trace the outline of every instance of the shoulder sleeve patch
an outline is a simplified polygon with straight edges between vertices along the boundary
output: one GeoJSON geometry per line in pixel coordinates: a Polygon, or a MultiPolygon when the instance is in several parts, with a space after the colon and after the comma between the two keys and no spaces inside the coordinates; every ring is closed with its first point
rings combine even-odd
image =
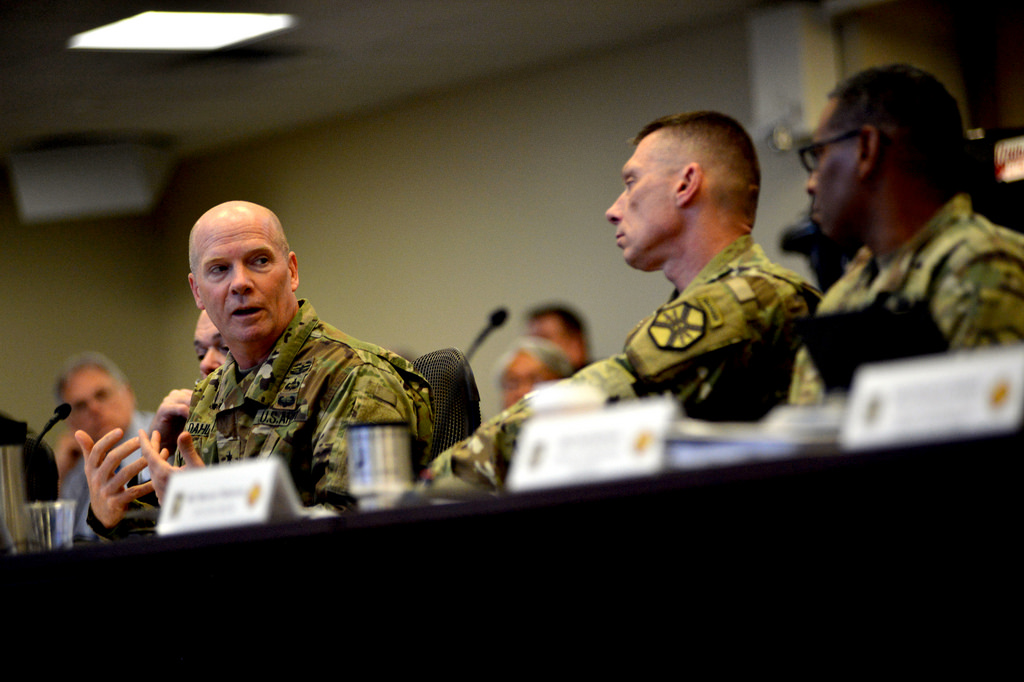
{"type": "Polygon", "coordinates": [[[707,324],[707,315],[703,310],[686,301],[682,301],[661,310],[652,322],[647,331],[657,347],[672,350],[682,350],[690,346],[704,336],[707,324]]]}
{"type": "Polygon", "coordinates": [[[759,314],[755,288],[745,282],[739,285],[740,292],[720,280],[701,287],[684,300],[678,300],[660,309],[642,325],[638,332],[628,339],[624,351],[638,378],[647,383],[661,383],[672,379],[689,368],[703,356],[723,348],[750,340],[757,335],[757,326],[750,316],[759,314]],[[755,297],[746,303],[740,301],[740,293],[752,293],[755,297]]]}

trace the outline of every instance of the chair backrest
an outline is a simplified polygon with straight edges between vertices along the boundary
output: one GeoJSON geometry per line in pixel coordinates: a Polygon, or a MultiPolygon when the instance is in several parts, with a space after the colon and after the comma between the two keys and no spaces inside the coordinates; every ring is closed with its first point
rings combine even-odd
{"type": "Polygon", "coordinates": [[[413,361],[414,368],[427,380],[431,387],[434,422],[432,457],[472,434],[480,424],[481,418],[479,393],[469,362],[461,351],[455,348],[446,348],[426,353],[413,361]]]}

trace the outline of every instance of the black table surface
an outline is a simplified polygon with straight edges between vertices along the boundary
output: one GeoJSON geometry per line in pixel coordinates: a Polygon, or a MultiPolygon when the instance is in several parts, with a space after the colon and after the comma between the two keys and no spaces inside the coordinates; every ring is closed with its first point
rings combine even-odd
{"type": "Polygon", "coordinates": [[[777,614],[798,615],[806,636],[869,617],[873,633],[906,627],[961,633],[967,622],[988,624],[988,610],[1017,594],[1018,486],[1022,438],[1015,436],[845,454],[754,462],[582,486],[503,495],[448,504],[430,504],[283,524],[168,536],[150,536],[47,553],[0,557],[0,583],[8,608],[24,617],[100,596],[117,604],[139,604],[141,612],[189,624],[217,613],[248,613],[249,625],[278,629],[281,619],[305,623],[325,615],[348,626],[427,629],[426,643],[452,628],[476,641],[502,638],[515,618],[527,618],[535,635],[581,629],[591,633],[656,616],[722,628],[742,613],[745,619],[773,616],[761,625],[771,632],[777,614]]]}

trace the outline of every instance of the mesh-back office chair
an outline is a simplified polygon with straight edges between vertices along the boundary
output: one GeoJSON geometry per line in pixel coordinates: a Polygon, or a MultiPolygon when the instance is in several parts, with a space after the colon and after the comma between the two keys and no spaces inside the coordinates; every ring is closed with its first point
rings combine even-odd
{"type": "Polygon", "coordinates": [[[434,420],[433,442],[431,455],[434,456],[473,433],[481,423],[480,397],[470,365],[463,353],[455,348],[446,348],[427,353],[414,360],[413,366],[431,385],[434,420]]]}

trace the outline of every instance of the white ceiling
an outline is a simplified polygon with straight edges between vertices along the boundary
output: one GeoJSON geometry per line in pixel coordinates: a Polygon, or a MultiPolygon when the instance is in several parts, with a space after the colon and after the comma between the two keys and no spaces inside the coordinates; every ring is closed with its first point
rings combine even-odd
{"type": "Polygon", "coordinates": [[[70,140],[140,137],[166,141],[178,155],[189,155],[254,136],[381,107],[404,99],[500,75],[672,35],[682,28],[764,3],[757,0],[246,0],[168,1],[156,4],[134,0],[1,0],[0,5],[0,154],[70,140]],[[148,9],[287,12],[298,16],[300,24],[294,30],[239,49],[210,54],[80,52],[64,49],[69,36],[148,9]]]}

